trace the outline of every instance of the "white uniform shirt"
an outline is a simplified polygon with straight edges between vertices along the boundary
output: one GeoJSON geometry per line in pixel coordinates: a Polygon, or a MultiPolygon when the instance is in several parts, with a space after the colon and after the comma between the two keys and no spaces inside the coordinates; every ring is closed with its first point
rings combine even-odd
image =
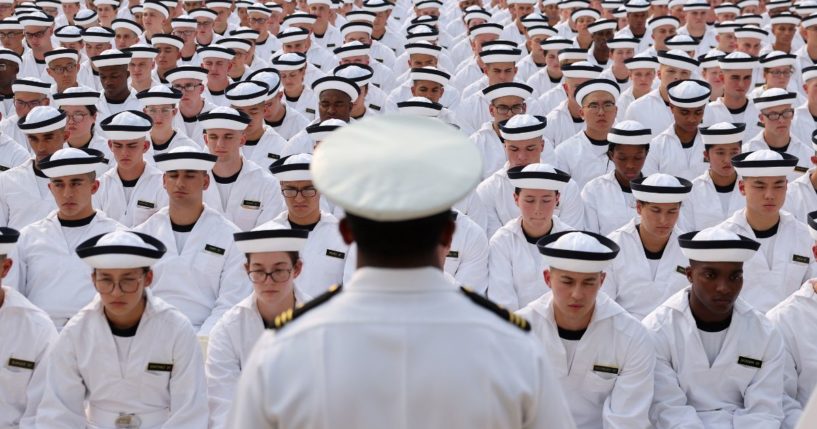
{"type": "Polygon", "coordinates": [[[154,296],[146,289],[148,301],[135,335],[130,337],[131,345],[125,361],[119,360],[115,340],[98,296],[89,304],[66,326],[46,361],[48,367],[46,392],[38,410],[36,427],[49,428],[88,428],[113,429],[120,412],[136,414],[142,421],[141,429],[177,428],[182,429],[198,429],[206,427],[208,414],[206,388],[201,350],[194,331],[185,317],[176,309],[154,296]]]}
{"type": "Polygon", "coordinates": [[[235,181],[229,184],[229,194],[224,196],[218,184],[210,171],[210,185],[204,192],[204,202],[242,230],[247,231],[274,218],[286,208],[278,180],[267,171],[251,161],[244,159],[242,167],[235,181]],[[222,202],[226,200],[226,205],[222,202]]]}
{"type": "Polygon", "coordinates": [[[155,164],[153,157],[158,154],[166,153],[175,148],[182,146],[191,146],[203,148],[203,138],[201,138],[202,142],[194,140],[184,134],[184,126],[182,126],[172,135],[170,140],[160,145],[155,144],[150,134],[148,134],[147,140],[149,141],[150,145],[144,157],[150,164],[155,164]]]}
{"type": "MultiPolygon", "coordinates": [[[[179,115],[183,119],[185,135],[195,142],[201,147],[205,147],[203,136],[204,130],[201,124],[198,120],[198,116],[191,118],[186,118],[182,116],[180,111],[179,115]]],[[[217,106],[205,99],[203,107],[199,114],[208,112],[217,106]]]]}
{"type": "Polygon", "coordinates": [[[706,108],[703,123],[704,126],[709,126],[719,122],[742,123],[746,124],[745,136],[754,136],[761,132],[762,128],[758,126],[759,111],[751,100],[748,103],[743,112],[732,114],[729,110],[723,103],[723,97],[709,103],[706,108]]]}
{"type": "MultiPolygon", "coordinates": [[[[769,265],[763,245],[750,260],[744,263],[742,298],[759,311],[765,312],[771,309],[797,290],[803,282],[817,274],[817,265],[813,259],[811,250],[814,243],[809,234],[807,226],[786,211],[781,211],[778,229],[776,234],[772,261],[769,265]]],[[[741,209],[719,225],[723,228],[752,239],[756,239],[754,232],[747,222],[745,209],[741,209]]]]}
{"type": "Polygon", "coordinates": [[[784,353],[781,336],[767,319],[739,297],[736,301],[730,325],[720,351],[714,362],[710,365],[689,306],[690,288],[686,288],[673,296],[644,319],[643,323],[651,333],[657,356],[655,371],[655,398],[649,415],[657,429],[686,427],[719,429],[724,428],[778,428],[783,418],[782,408],[784,353]]]}
{"type": "Polygon", "coordinates": [[[535,334],[544,345],[548,359],[564,391],[574,419],[579,429],[618,428],[625,429],[652,428],[648,415],[653,396],[655,353],[646,329],[623,309],[601,292],[596,299],[591,321],[578,343],[571,364],[566,357],[566,351],[559,336],[554,314],[552,294],[546,294],[528,305],[517,313],[530,321],[535,334]]]}
{"type": "Polygon", "coordinates": [[[811,174],[815,171],[811,168],[807,173],[803,174],[798,178],[790,182],[787,189],[784,210],[790,213],[798,220],[805,223],[807,220],[807,214],[813,211],[817,210],[817,191],[811,181],[811,174]]]}
{"type": "Polygon", "coordinates": [[[23,418],[24,414],[33,418],[36,411],[37,402],[44,390],[45,370],[40,364],[45,357],[49,347],[56,339],[57,332],[48,314],[36,307],[17,291],[7,286],[2,286],[5,296],[0,311],[0,326],[7,327],[0,331],[0,384],[0,428],[16,428],[23,418]]]}
{"type": "MultiPolygon", "coordinates": [[[[659,134],[651,141],[648,154],[642,172],[646,176],[656,173],[662,173],[684,178],[690,181],[707,171],[709,165],[704,160],[704,153],[705,147],[701,135],[697,133],[690,148],[684,148],[674,129],[674,125],[670,125],[659,134]]],[[[650,126],[649,122],[644,126],[650,126]]]]}
{"type": "Polygon", "coordinates": [[[624,225],[632,219],[638,218],[636,210],[636,201],[632,193],[623,191],[615,176],[615,169],[588,182],[581,191],[581,196],[584,206],[584,226],[589,230],[603,235],[607,235],[624,225]]]}
{"type": "Polygon", "coordinates": [[[643,96],[632,102],[627,109],[623,119],[628,120],[634,120],[651,129],[655,132],[659,130],[665,130],[673,124],[674,120],[669,107],[664,101],[660,94],[660,90],[656,88],[643,96]]]}
{"type": "Polygon", "coordinates": [[[795,113],[791,127],[791,135],[801,141],[807,144],[811,143],[812,134],[817,128],[817,122],[811,114],[806,103],[795,109],[795,113]]]}
{"type": "MultiPolygon", "coordinates": [[[[15,142],[5,135],[0,135],[0,173],[1,173],[26,162],[30,158],[30,154],[24,147],[24,146],[15,142]]],[[[27,144],[24,141],[23,144],[27,144]]]]}
{"type": "Polygon", "coordinates": [[[33,171],[33,158],[18,166],[0,174],[0,223],[19,230],[28,225],[43,218],[56,208],[56,203],[48,187],[49,178],[37,176],[33,171]]]}
{"type": "Polygon", "coordinates": [[[551,78],[547,72],[547,67],[545,67],[540,69],[526,80],[527,85],[535,89],[533,96],[538,98],[551,89],[562,84],[562,79],[555,80],[551,78]]]}
{"type": "Polygon", "coordinates": [[[140,102],[136,97],[136,93],[132,88],[129,95],[122,103],[113,103],[108,101],[104,92],[102,92],[96,106],[98,110],[97,117],[100,122],[106,118],[117,113],[127,110],[131,110],[142,111],[140,102]]]}
{"type": "Polygon", "coordinates": [[[671,234],[661,257],[654,275],[652,271],[634,219],[607,236],[619,245],[620,249],[619,255],[614,259],[611,266],[606,270],[607,274],[601,290],[637,319],[642,319],[670,297],[689,284],[684,270],[690,263],[682,253],[678,244],[676,230],[671,234]]]}
{"type": "MultiPolygon", "coordinates": [[[[490,242],[488,298],[511,311],[516,311],[550,291],[544,281],[544,271],[547,267],[536,245],[528,242],[522,227],[522,218],[519,217],[508,222],[493,235],[490,242]]],[[[551,234],[574,229],[573,227],[563,222],[558,217],[553,216],[551,234]]]]}
{"type": "Polygon", "coordinates": [[[235,246],[233,234],[240,229],[210,207],[206,206],[188,236],[182,251],[178,250],[170,220],[168,207],[161,209],[144,223],[133,230],[153,236],[166,245],[167,251],[160,261],[153,266],[154,280],[151,288],[157,296],[182,311],[198,331],[200,336],[207,336],[210,330],[223,313],[251,293],[251,284],[243,268],[244,256],[235,246]]]}
{"type": "Polygon", "coordinates": [[[690,195],[681,205],[681,215],[678,221],[678,229],[682,232],[699,231],[717,225],[739,210],[744,208],[746,200],[741,194],[736,180],[732,189],[728,194],[728,203],[725,208],[721,201],[722,195],[716,189],[708,170],[692,181],[693,185],[690,195]]]}
{"type": "Polygon", "coordinates": [[[0,122],[0,133],[5,136],[18,143],[29,152],[30,148],[26,135],[22,133],[18,125],[19,117],[15,114],[5,117],[0,122]]]}
{"type": "Polygon", "coordinates": [[[259,140],[253,145],[249,145],[245,144],[241,149],[243,155],[245,159],[253,162],[262,168],[266,173],[271,164],[280,158],[287,141],[283,138],[270,126],[264,124],[264,132],[259,140]]]}
{"type": "Polygon", "coordinates": [[[491,118],[488,107],[490,103],[481,90],[464,99],[460,105],[455,110],[457,117],[457,123],[462,131],[470,135],[479,129],[484,122],[491,120],[491,118]]]}
{"type": "Polygon", "coordinates": [[[228,427],[251,428],[275,427],[282,428],[349,428],[366,429],[399,427],[432,429],[469,428],[575,428],[572,418],[540,344],[532,337],[472,302],[444,277],[442,271],[431,267],[401,270],[368,268],[358,269],[342,293],[276,332],[263,334],[243,372],[228,427]],[[372,401],[378,401],[377,412],[371,412],[372,401]],[[321,344],[321,353],[315,353],[316,340],[321,344]]]}
{"type": "MultiPolygon", "coordinates": [[[[788,146],[784,152],[798,158],[798,162],[793,171],[787,175],[789,182],[794,181],[809,169],[812,164],[810,158],[814,156],[815,150],[810,144],[806,144],[797,139],[795,136],[791,136],[788,146]]],[[[763,130],[753,138],[742,144],[742,152],[747,152],[761,150],[769,150],[770,148],[763,135],[763,130]]]]}
{"type": "Polygon", "coordinates": [[[489,177],[494,172],[501,168],[507,161],[504,145],[494,129],[492,121],[487,121],[475,132],[471,134],[470,139],[478,148],[482,156],[482,162],[483,168],[482,179],[489,177]]]}
{"type": "Polygon", "coordinates": [[[583,130],[557,146],[555,150],[555,167],[570,174],[572,180],[576,181],[577,185],[581,188],[591,180],[613,170],[615,166],[607,156],[608,144],[598,145],[591,142],[583,130]]]}
{"type": "Polygon", "coordinates": [[[574,121],[567,107],[568,101],[566,99],[553,110],[548,110],[546,117],[547,121],[547,125],[544,136],[558,146],[564,142],[585,129],[585,123],[583,120],[578,122],[574,121]]]}
{"type": "Polygon", "coordinates": [[[266,124],[272,127],[284,140],[288,140],[309,125],[309,121],[299,112],[285,104],[285,110],[284,117],[278,122],[274,123],[266,122],[266,124]]]}
{"type": "Polygon", "coordinates": [[[141,224],[160,209],[168,204],[168,196],[163,184],[163,172],[150,164],[146,164],[145,169],[128,195],[116,168],[109,169],[99,180],[100,184],[99,190],[93,195],[94,206],[105,212],[108,216],[127,227],[131,227],[141,224]]]}
{"type": "Polygon", "coordinates": [[[318,100],[317,96],[310,88],[305,86],[300,96],[296,99],[291,99],[284,94],[283,99],[289,108],[301,113],[308,121],[313,121],[316,117],[318,100]]]}

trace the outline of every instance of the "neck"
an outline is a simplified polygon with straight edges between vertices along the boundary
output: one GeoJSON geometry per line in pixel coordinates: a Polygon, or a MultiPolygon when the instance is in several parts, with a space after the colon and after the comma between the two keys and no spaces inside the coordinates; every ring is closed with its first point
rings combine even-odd
{"type": "Polygon", "coordinates": [[[603,130],[587,128],[585,131],[586,136],[592,139],[597,140],[605,140],[607,139],[607,135],[609,130],[603,130]]]}
{"type": "Polygon", "coordinates": [[[591,321],[595,309],[594,308],[585,315],[577,316],[564,314],[554,305],[554,316],[557,326],[563,329],[574,331],[579,331],[585,329],[587,329],[591,321]]]}
{"type": "Polygon", "coordinates": [[[67,140],[67,142],[70,146],[75,148],[79,148],[83,147],[89,143],[92,137],[91,132],[86,132],[81,134],[71,134],[67,140]]]}
{"type": "Polygon", "coordinates": [[[575,100],[571,99],[569,99],[567,104],[568,110],[570,114],[572,117],[576,118],[580,117],[580,110],[581,108],[575,100]]]}
{"type": "Polygon", "coordinates": [[[220,157],[212,169],[213,174],[222,177],[231,177],[240,171],[243,165],[242,157],[238,154],[233,155],[235,156],[225,157],[220,157]]]}
{"type": "Polygon", "coordinates": [[[182,204],[172,201],[168,205],[170,221],[178,225],[190,225],[195,223],[200,217],[204,209],[201,199],[197,200],[199,201],[188,204],[182,204]]]}
{"type": "Polygon", "coordinates": [[[817,190],[817,169],[816,169],[810,173],[810,181],[814,189],[817,190]]]}
{"type": "Polygon", "coordinates": [[[274,122],[280,121],[284,117],[286,113],[286,106],[282,103],[274,103],[270,115],[265,118],[267,121],[274,122]]]}
{"type": "Polygon", "coordinates": [[[791,50],[791,43],[774,42],[776,43],[773,46],[775,51],[776,50],[781,51],[785,53],[789,53],[791,50]]]}
{"type": "Polygon", "coordinates": [[[171,128],[167,128],[163,127],[161,128],[153,128],[150,134],[153,144],[158,144],[160,145],[166,143],[172,136],[175,131],[171,128]]]}
{"type": "Polygon", "coordinates": [[[789,133],[779,133],[769,132],[768,130],[764,130],[763,135],[764,140],[766,141],[769,147],[774,148],[781,148],[787,145],[790,141],[790,137],[789,133]]]}
{"type": "Polygon", "coordinates": [[[132,328],[139,323],[146,307],[146,298],[144,295],[138,306],[131,313],[124,315],[110,315],[106,309],[105,313],[106,317],[110,324],[112,326],[117,329],[127,329],[132,328]]]}
{"type": "Polygon", "coordinates": [[[69,221],[80,220],[85,219],[95,214],[95,210],[91,206],[89,203],[89,207],[82,211],[74,215],[66,215],[61,212],[57,212],[58,219],[69,221]]]}
{"type": "Polygon", "coordinates": [[[130,92],[126,86],[124,90],[116,93],[110,94],[110,95],[106,93],[105,95],[107,100],[110,101],[117,102],[121,102],[127,99],[130,94],[130,92]]]}
{"type": "Polygon", "coordinates": [[[665,237],[658,236],[650,233],[644,228],[642,223],[639,229],[639,234],[643,247],[649,251],[654,253],[660,251],[665,248],[669,240],[669,236],[665,237]]]}
{"type": "Polygon", "coordinates": [[[746,97],[733,94],[724,93],[723,102],[725,106],[731,109],[737,109],[743,107],[747,101],[746,97]]]}
{"type": "Polygon", "coordinates": [[[261,316],[267,325],[271,325],[275,318],[277,316],[290,309],[295,308],[295,299],[294,290],[291,286],[275,296],[273,300],[269,301],[264,301],[257,297],[256,298],[256,305],[261,316]]]}
{"type": "Polygon", "coordinates": [[[299,98],[302,93],[305,87],[301,85],[295,88],[284,88],[284,92],[285,96],[292,98],[299,98]]]}
{"type": "Polygon", "coordinates": [[[737,174],[733,169],[731,175],[727,176],[720,175],[716,174],[710,169],[709,171],[709,175],[713,182],[717,186],[727,186],[734,183],[737,179],[737,174]]]}
{"type": "Polygon", "coordinates": [[[624,64],[614,64],[612,67],[612,71],[615,78],[621,80],[629,79],[629,71],[624,64]]]}
{"type": "Polygon", "coordinates": [[[117,167],[117,172],[121,180],[130,181],[135,180],[141,177],[145,169],[146,163],[143,161],[137,165],[133,167],[128,169],[124,169],[120,167],[117,167]]]}
{"type": "Polygon", "coordinates": [[[697,135],[697,130],[686,130],[682,128],[675,124],[674,130],[679,139],[683,142],[687,142],[693,140],[697,135]]]}
{"type": "Polygon", "coordinates": [[[817,43],[813,43],[815,44],[807,44],[806,46],[806,50],[809,57],[813,59],[813,58],[817,58],[817,43]]]}
{"type": "Polygon", "coordinates": [[[521,223],[522,230],[529,236],[534,237],[541,237],[547,234],[551,231],[553,224],[552,216],[545,222],[531,223],[533,222],[527,222],[523,219],[521,223]]]}
{"type": "Polygon", "coordinates": [[[217,80],[212,81],[208,81],[208,82],[207,86],[210,91],[222,92],[229,84],[229,79],[225,78],[217,80]]]}
{"type": "Polygon", "coordinates": [[[353,117],[359,117],[365,114],[366,112],[366,108],[364,103],[356,104],[358,103],[354,104],[350,112],[350,116],[353,117]]]}
{"type": "Polygon", "coordinates": [[[196,47],[195,43],[190,45],[186,44],[182,47],[184,48],[181,51],[181,55],[186,58],[189,58],[193,56],[196,52],[196,47]]]}
{"type": "Polygon", "coordinates": [[[260,139],[263,135],[265,130],[263,126],[259,126],[251,130],[247,130],[245,131],[245,135],[248,140],[256,140],[260,139]]]}
{"type": "Polygon", "coordinates": [[[666,103],[669,101],[668,93],[666,87],[664,87],[663,85],[659,87],[659,94],[663,101],[666,103]]]}
{"type": "Polygon", "coordinates": [[[779,211],[769,214],[757,213],[746,208],[746,216],[747,222],[752,229],[760,231],[768,230],[778,223],[780,218],[779,211]]]}
{"type": "Polygon", "coordinates": [[[371,267],[372,268],[397,269],[407,269],[432,267],[440,269],[442,272],[443,266],[443,262],[439,256],[434,252],[430,252],[420,255],[415,255],[408,257],[404,256],[397,258],[382,255],[378,253],[372,252],[367,253],[358,251],[358,255],[357,268],[371,267]]]}
{"type": "Polygon", "coordinates": [[[547,73],[550,78],[557,79],[562,79],[563,75],[563,73],[559,70],[554,70],[549,67],[547,67],[547,73]]]}
{"type": "Polygon", "coordinates": [[[204,105],[204,101],[202,97],[194,100],[189,104],[179,103],[179,109],[182,115],[188,118],[196,116],[201,112],[204,105]]]}
{"type": "Polygon", "coordinates": [[[300,225],[309,225],[314,224],[320,221],[321,215],[320,209],[313,212],[302,216],[295,215],[292,211],[288,211],[288,220],[293,223],[300,225]]]}
{"type": "Polygon", "coordinates": [[[649,87],[643,91],[635,88],[634,86],[632,92],[635,99],[637,99],[645,95],[651,91],[649,87]]]}

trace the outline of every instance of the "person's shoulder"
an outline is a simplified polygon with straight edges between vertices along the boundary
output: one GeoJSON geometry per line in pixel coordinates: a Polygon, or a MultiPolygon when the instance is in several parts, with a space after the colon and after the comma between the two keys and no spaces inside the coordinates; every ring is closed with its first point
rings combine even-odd
{"type": "Polygon", "coordinates": [[[325,292],[317,296],[303,305],[286,311],[275,317],[273,321],[273,328],[277,331],[281,331],[291,324],[294,321],[302,317],[311,311],[328,302],[342,291],[342,285],[333,285],[325,292]]]}
{"type": "Polygon", "coordinates": [[[526,319],[519,315],[514,313],[490,300],[482,295],[462,285],[459,289],[472,303],[488,312],[493,314],[499,320],[506,322],[507,324],[516,328],[523,332],[529,332],[531,329],[531,325],[526,319]]]}

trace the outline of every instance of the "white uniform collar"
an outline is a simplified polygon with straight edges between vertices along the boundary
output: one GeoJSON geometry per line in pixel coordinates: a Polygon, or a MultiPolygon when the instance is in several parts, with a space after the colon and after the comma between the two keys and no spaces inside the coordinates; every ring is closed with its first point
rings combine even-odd
{"type": "MultiPolygon", "coordinates": [[[[606,319],[611,318],[621,313],[627,313],[622,307],[609,298],[607,294],[599,290],[596,299],[593,315],[587,329],[591,329],[595,324],[606,319]]],[[[553,295],[549,290],[541,297],[529,304],[535,312],[542,316],[550,325],[556,326],[553,304],[553,295]]]]}

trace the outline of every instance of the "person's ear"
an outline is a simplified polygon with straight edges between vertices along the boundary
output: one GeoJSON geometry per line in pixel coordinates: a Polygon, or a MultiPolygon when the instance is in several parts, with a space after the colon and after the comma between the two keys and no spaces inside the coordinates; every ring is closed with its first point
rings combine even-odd
{"type": "Polygon", "coordinates": [[[440,237],[439,245],[447,248],[451,247],[453,240],[453,236],[456,229],[456,225],[455,220],[452,218],[447,220],[440,237]]]}
{"type": "Polygon", "coordinates": [[[689,283],[691,284],[693,281],[693,272],[691,266],[687,266],[686,268],[685,266],[685,274],[689,283]]]}
{"type": "Polygon", "coordinates": [[[339,231],[345,244],[350,245],[354,243],[355,239],[354,234],[351,227],[348,222],[347,218],[339,219],[339,231]]]}

